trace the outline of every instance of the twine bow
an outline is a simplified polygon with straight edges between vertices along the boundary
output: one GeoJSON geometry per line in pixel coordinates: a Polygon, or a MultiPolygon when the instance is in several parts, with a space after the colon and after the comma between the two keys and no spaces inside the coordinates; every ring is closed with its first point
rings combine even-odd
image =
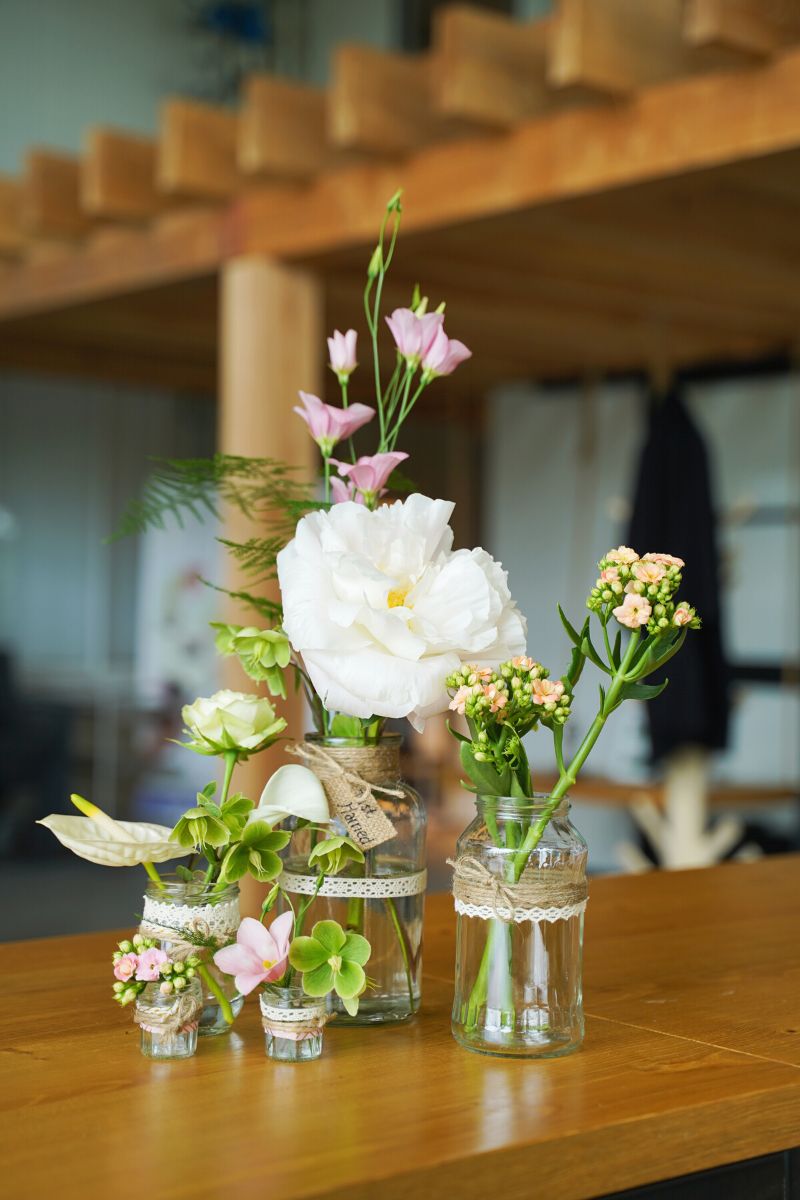
{"type": "Polygon", "coordinates": [[[567,864],[560,868],[525,870],[517,883],[504,882],[483,863],[473,857],[465,855],[455,860],[446,860],[454,868],[453,894],[457,901],[490,909],[495,917],[507,923],[514,921],[517,910],[541,907],[556,911],[584,903],[589,892],[583,872],[583,863],[567,864]]]}
{"type": "Polygon", "coordinates": [[[209,923],[199,916],[195,916],[184,926],[175,928],[144,920],[140,923],[139,932],[144,936],[170,942],[170,955],[174,960],[181,961],[203,948],[210,947],[216,950],[227,944],[227,940],[212,935],[209,923]],[[193,942],[185,935],[194,933],[201,941],[193,942]]]}
{"type": "Polygon", "coordinates": [[[365,757],[371,759],[378,772],[385,766],[390,771],[391,751],[387,752],[381,746],[336,748],[335,752],[310,742],[289,744],[287,752],[301,759],[322,783],[334,813],[344,822],[350,834],[362,850],[370,849],[396,836],[394,828],[377,803],[374,793],[378,793],[401,799],[404,791],[368,781],[361,773],[365,757]]]}
{"type": "Polygon", "coordinates": [[[196,1019],[203,1005],[195,996],[185,993],[176,998],[175,1002],[169,1006],[144,1004],[137,1000],[134,1012],[134,1022],[148,1032],[172,1034],[192,1029],[196,1026],[196,1019]]]}
{"type": "Polygon", "coordinates": [[[483,864],[476,859],[466,856],[455,860],[447,858],[446,862],[454,869],[453,891],[455,896],[460,883],[463,883],[468,891],[477,890],[481,896],[480,903],[488,903],[498,918],[507,922],[512,922],[516,899],[512,888],[504,883],[483,864]],[[507,915],[503,915],[502,909],[506,910],[507,915]]]}

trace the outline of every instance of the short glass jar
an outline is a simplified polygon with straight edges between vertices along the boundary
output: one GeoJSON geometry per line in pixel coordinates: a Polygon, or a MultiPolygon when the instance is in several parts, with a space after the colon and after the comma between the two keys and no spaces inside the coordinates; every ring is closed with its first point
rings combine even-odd
{"type": "MultiPolygon", "coordinates": [[[[313,896],[296,934],[309,930],[317,920],[333,919],[346,929],[360,933],[370,941],[371,955],[365,971],[373,985],[360,998],[357,1016],[348,1015],[339,997],[331,998],[338,1025],[356,1025],[403,1021],[418,1010],[421,997],[422,939],[424,898],[426,814],[418,793],[400,778],[400,735],[386,735],[372,743],[310,735],[306,741],[325,752],[335,762],[375,787],[371,795],[390,836],[380,844],[365,851],[365,863],[352,863],[338,875],[327,877],[317,895],[318,871],[307,859],[321,835],[307,828],[295,829],[284,856],[281,885],[291,896],[296,909],[313,896]]],[[[352,836],[352,826],[334,817],[331,833],[352,836]]],[[[336,809],[330,788],[326,786],[333,815],[336,809]]]]}
{"type": "Polygon", "coordinates": [[[150,982],[135,1000],[135,1019],[140,1028],[140,1048],[143,1055],[151,1059],[168,1060],[188,1058],[196,1053],[198,1033],[198,1021],[203,1005],[203,996],[199,981],[195,978],[178,994],[163,995],[160,982],[150,982]]]}
{"type": "Polygon", "coordinates": [[[307,996],[300,986],[279,987],[266,986],[259,997],[265,1038],[265,1048],[267,1057],[277,1061],[296,1063],[317,1059],[322,1054],[324,1029],[328,1016],[328,1007],[325,998],[320,999],[307,996]]]}
{"type": "Polygon", "coordinates": [[[548,820],[549,796],[537,796],[524,801],[506,797],[478,796],[476,817],[458,840],[453,889],[457,916],[456,975],[451,1029],[458,1043],[473,1051],[500,1056],[549,1057],[564,1055],[578,1049],[583,1039],[582,978],[583,919],[586,902],[587,844],[569,819],[569,804],[564,798],[548,820]]]}
{"type": "Polygon", "coordinates": [[[238,885],[231,884],[217,891],[201,878],[190,881],[179,880],[173,876],[164,876],[160,884],[153,881],[147,884],[140,933],[158,939],[160,947],[173,959],[183,959],[194,953],[201,958],[200,981],[203,998],[203,1008],[199,1020],[199,1036],[212,1036],[225,1033],[231,1028],[225,1018],[220,997],[224,997],[233,1018],[242,1010],[244,998],[238,991],[232,978],[220,972],[213,962],[214,948],[226,944],[235,939],[240,922],[238,885]],[[193,942],[181,936],[182,929],[196,936],[193,942]]]}

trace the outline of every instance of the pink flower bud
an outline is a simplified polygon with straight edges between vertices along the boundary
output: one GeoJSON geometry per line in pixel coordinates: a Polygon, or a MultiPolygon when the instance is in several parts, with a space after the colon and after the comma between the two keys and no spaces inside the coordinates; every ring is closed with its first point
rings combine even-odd
{"type": "Polygon", "coordinates": [[[344,334],[337,330],[327,340],[329,351],[329,367],[341,378],[347,378],[357,366],[356,353],[357,333],[355,329],[350,329],[344,334]]]}

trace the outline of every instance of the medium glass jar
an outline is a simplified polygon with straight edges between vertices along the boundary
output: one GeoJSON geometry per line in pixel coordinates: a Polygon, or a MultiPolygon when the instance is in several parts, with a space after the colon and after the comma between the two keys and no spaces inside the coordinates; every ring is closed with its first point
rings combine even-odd
{"type": "Polygon", "coordinates": [[[196,977],[180,994],[165,995],[160,992],[160,982],[149,983],[135,1001],[135,1019],[140,1028],[140,1049],[143,1056],[160,1060],[189,1058],[196,1052],[198,1033],[198,1021],[203,1005],[203,994],[196,977]]]}
{"type": "Polygon", "coordinates": [[[477,799],[477,816],[458,840],[453,887],[457,917],[456,976],[451,1028],[457,1041],[466,1048],[486,1054],[523,1057],[554,1057],[578,1049],[583,1039],[582,980],[583,921],[587,894],[586,880],[587,844],[569,819],[569,804],[565,799],[547,821],[548,796],[536,796],[529,800],[484,796],[477,799]]]}
{"type": "Polygon", "coordinates": [[[322,1053],[324,1029],[328,1016],[327,1000],[306,996],[301,986],[278,987],[269,985],[261,992],[260,1003],[267,1057],[282,1062],[303,1062],[318,1058],[322,1053]]]}
{"type": "Polygon", "coordinates": [[[350,1016],[337,996],[331,997],[337,1026],[402,1021],[418,1010],[421,996],[422,936],[424,896],[426,814],[416,790],[400,779],[400,735],[387,735],[368,745],[351,739],[310,737],[306,739],[318,754],[305,760],[324,783],[333,819],[332,835],[350,835],[362,845],[372,836],[386,839],[364,851],[364,863],[351,863],[337,875],[327,877],[315,896],[319,875],[315,864],[307,861],[321,834],[308,828],[295,829],[285,853],[281,885],[291,896],[299,916],[296,934],[309,931],[317,920],[331,919],[369,939],[372,953],[365,969],[372,985],[360,997],[357,1016],[350,1016]],[[329,776],[344,771],[374,786],[364,812],[354,812],[337,789],[340,777],[329,776]]]}
{"type": "Polygon", "coordinates": [[[140,933],[158,939],[161,948],[173,959],[182,959],[195,954],[202,958],[199,973],[204,1006],[199,1019],[199,1036],[211,1036],[227,1032],[231,1028],[223,1012],[221,997],[227,1002],[231,1016],[235,1018],[241,1010],[245,999],[237,990],[233,978],[220,972],[213,962],[214,949],[235,939],[240,922],[238,885],[232,884],[218,891],[201,878],[187,882],[166,875],[160,884],[153,881],[147,884],[140,933]]]}

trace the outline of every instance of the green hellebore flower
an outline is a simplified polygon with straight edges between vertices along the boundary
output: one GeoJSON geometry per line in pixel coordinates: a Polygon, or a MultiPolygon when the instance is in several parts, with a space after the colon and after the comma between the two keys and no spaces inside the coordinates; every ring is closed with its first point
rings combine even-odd
{"type": "Polygon", "coordinates": [[[340,871],[350,862],[364,863],[364,854],[350,837],[343,836],[334,836],[318,842],[311,852],[308,858],[309,866],[316,861],[320,873],[326,875],[335,875],[340,871]]]}
{"type": "Polygon", "coordinates": [[[227,845],[231,838],[231,832],[225,822],[206,807],[198,805],[186,811],[174,827],[171,837],[186,849],[206,845],[217,848],[227,845]]]}
{"type": "Polygon", "coordinates": [[[358,1009],[358,998],[366,988],[366,976],[363,968],[371,954],[370,943],[361,935],[351,932],[346,933],[336,921],[325,920],[315,923],[310,936],[298,936],[292,941],[289,952],[290,965],[303,974],[303,991],[311,997],[324,997],[333,990],[341,998],[348,1013],[355,1015],[358,1009]]]}
{"type": "Polygon", "coordinates": [[[230,883],[238,881],[248,872],[261,882],[268,882],[276,878],[281,872],[282,864],[277,852],[285,848],[291,837],[291,832],[273,831],[271,827],[264,822],[254,822],[245,826],[242,832],[241,840],[230,846],[222,861],[220,871],[220,882],[230,883]]]}
{"type": "Polygon", "coordinates": [[[282,629],[262,630],[255,627],[244,627],[212,621],[212,627],[217,629],[216,646],[220,653],[227,656],[237,655],[246,674],[253,680],[266,683],[271,695],[286,698],[286,688],[283,671],[289,664],[291,657],[291,645],[282,629]]]}

